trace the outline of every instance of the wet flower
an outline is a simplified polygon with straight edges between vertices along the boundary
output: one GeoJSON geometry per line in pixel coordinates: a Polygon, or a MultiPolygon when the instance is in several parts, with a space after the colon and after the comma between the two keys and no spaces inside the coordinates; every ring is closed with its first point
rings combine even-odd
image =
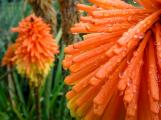
{"type": "Polygon", "coordinates": [[[160,22],[161,6],[161,0],[138,0],[138,3],[144,7],[135,7],[120,0],[88,0],[95,5],[90,6],[79,4],[77,5],[79,9],[87,12],[87,16],[82,16],[80,19],[80,23],[76,23],[70,30],[74,33],[84,33],[84,41],[79,42],[68,46],[65,50],[66,56],[63,62],[64,68],[70,70],[70,75],[65,78],[65,83],[72,86],[72,89],[66,95],[68,101],[67,105],[71,112],[71,115],[79,120],[131,120],[157,120],[161,119],[160,105],[161,99],[160,95],[161,91],[160,77],[161,73],[161,26],[160,22]]]}
{"type": "Polygon", "coordinates": [[[33,15],[31,15],[24,19],[20,22],[18,27],[11,30],[14,32],[19,32],[18,37],[15,43],[10,47],[9,47],[8,51],[4,57],[4,64],[8,64],[9,59],[13,61],[14,61],[15,64],[17,69],[20,74],[25,76],[28,77],[30,85],[36,87],[42,84],[42,82],[46,77],[47,76],[52,65],[54,60],[54,55],[58,53],[58,48],[53,37],[51,33],[50,35],[50,26],[45,23],[44,23],[42,19],[33,15]],[[10,56],[13,55],[12,57],[10,56]]]}

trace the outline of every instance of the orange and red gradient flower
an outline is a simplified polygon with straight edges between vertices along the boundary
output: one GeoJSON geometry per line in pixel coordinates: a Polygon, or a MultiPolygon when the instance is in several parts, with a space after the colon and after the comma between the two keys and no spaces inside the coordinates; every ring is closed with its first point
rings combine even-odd
{"type": "Polygon", "coordinates": [[[70,69],[70,75],[65,78],[65,83],[72,86],[72,89],[66,95],[68,101],[67,105],[71,112],[72,116],[80,120],[161,120],[161,112],[160,108],[161,96],[161,82],[160,84],[161,76],[161,22],[161,0],[137,0],[144,7],[135,7],[120,0],[88,0],[94,4],[93,6],[89,6],[81,4],[77,5],[79,9],[87,12],[87,16],[82,16],[80,19],[80,23],[74,24],[76,25],[70,29],[74,33],[84,33],[84,41],[79,42],[68,46],[65,50],[66,56],[63,62],[64,69],[70,69]]]}
{"type": "Polygon", "coordinates": [[[54,60],[54,55],[58,53],[58,48],[53,37],[51,33],[50,35],[50,27],[40,18],[33,15],[31,15],[24,19],[20,22],[18,27],[11,30],[14,32],[19,32],[18,37],[15,43],[10,47],[9,48],[3,60],[3,64],[7,64],[11,62],[12,62],[17,65],[16,66],[19,73],[28,77],[30,85],[36,87],[41,84],[42,80],[44,80],[48,74],[54,60]]]}

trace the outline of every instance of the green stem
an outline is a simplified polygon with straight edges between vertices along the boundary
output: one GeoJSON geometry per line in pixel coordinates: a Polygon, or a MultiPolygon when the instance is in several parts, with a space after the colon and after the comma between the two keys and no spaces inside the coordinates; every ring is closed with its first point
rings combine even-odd
{"type": "Polygon", "coordinates": [[[36,116],[36,120],[41,120],[41,109],[40,100],[39,87],[35,87],[34,90],[35,100],[35,104],[36,116]]]}
{"type": "Polygon", "coordinates": [[[50,72],[50,74],[46,82],[45,91],[45,96],[44,94],[45,98],[44,97],[45,105],[45,109],[46,107],[45,114],[45,118],[46,116],[45,120],[49,120],[50,118],[49,119],[50,115],[50,111],[49,108],[50,98],[52,86],[53,74],[53,68],[50,72]]]}
{"type": "MultiPolygon", "coordinates": [[[[9,93],[10,101],[12,105],[12,107],[16,107],[15,98],[16,97],[15,92],[15,87],[13,82],[12,75],[11,74],[13,73],[9,73],[8,76],[8,83],[9,93]]],[[[7,67],[7,72],[11,71],[11,68],[9,67],[7,67]]]]}
{"type": "Polygon", "coordinates": [[[4,78],[13,71],[11,70],[9,71],[8,69],[7,72],[0,76],[0,80],[4,80],[6,79],[2,79],[4,78]]]}
{"type": "Polygon", "coordinates": [[[62,36],[62,28],[60,28],[57,34],[56,38],[56,42],[58,45],[60,41],[62,36]]]}

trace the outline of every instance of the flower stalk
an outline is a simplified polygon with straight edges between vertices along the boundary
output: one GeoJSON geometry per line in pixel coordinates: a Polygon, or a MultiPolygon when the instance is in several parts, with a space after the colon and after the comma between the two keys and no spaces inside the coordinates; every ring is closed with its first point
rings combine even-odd
{"type": "Polygon", "coordinates": [[[53,7],[52,0],[28,0],[28,3],[31,5],[36,16],[41,17],[45,20],[46,23],[50,24],[51,29],[51,33],[55,34],[56,32],[56,28],[57,22],[56,13],[53,7]]]}
{"type": "Polygon", "coordinates": [[[36,116],[36,120],[41,120],[41,115],[42,117],[41,113],[41,109],[40,96],[39,89],[40,91],[39,87],[35,87],[34,89],[35,103],[36,116]]]}
{"type": "Polygon", "coordinates": [[[62,38],[64,41],[66,45],[67,45],[80,41],[80,38],[78,34],[71,34],[70,29],[77,21],[78,23],[79,18],[79,14],[76,8],[76,3],[80,2],[78,1],[80,0],[59,0],[61,13],[62,20],[61,25],[62,23],[62,29],[63,33],[62,38]]]}

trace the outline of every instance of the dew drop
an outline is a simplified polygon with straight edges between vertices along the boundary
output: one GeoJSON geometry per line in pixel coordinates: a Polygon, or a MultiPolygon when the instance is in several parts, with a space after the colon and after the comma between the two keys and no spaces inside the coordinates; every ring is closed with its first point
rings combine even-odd
{"type": "Polygon", "coordinates": [[[156,5],[152,4],[152,7],[155,8],[155,6],[156,5]]]}
{"type": "Polygon", "coordinates": [[[128,66],[131,62],[130,60],[127,60],[127,61],[128,66]]]}
{"type": "Polygon", "coordinates": [[[161,43],[154,42],[154,45],[159,46],[161,45],[161,43]]]}
{"type": "Polygon", "coordinates": [[[125,32],[124,35],[127,36],[130,34],[127,32],[125,32]]]}
{"type": "Polygon", "coordinates": [[[97,66],[99,64],[95,63],[94,66],[97,66]]]}
{"type": "Polygon", "coordinates": [[[137,92],[136,89],[133,89],[133,93],[136,93],[137,92]]]}
{"type": "Polygon", "coordinates": [[[161,103],[159,103],[159,107],[161,108],[161,103]]]}
{"type": "Polygon", "coordinates": [[[161,82],[161,77],[158,73],[157,75],[157,81],[160,82],[161,82]]]}
{"type": "Polygon", "coordinates": [[[90,28],[87,24],[85,27],[86,30],[89,30],[90,28]]]}
{"type": "Polygon", "coordinates": [[[138,35],[134,35],[134,38],[138,38],[138,35]]]}
{"type": "Polygon", "coordinates": [[[144,24],[144,22],[142,21],[139,23],[144,24]]]}
{"type": "Polygon", "coordinates": [[[122,78],[124,74],[125,73],[121,72],[119,74],[119,78],[122,78]]]}
{"type": "Polygon", "coordinates": [[[146,27],[147,25],[148,24],[143,24],[143,27],[146,27]]]}
{"type": "Polygon", "coordinates": [[[140,33],[140,29],[137,29],[136,32],[139,33],[140,33]]]}
{"type": "Polygon", "coordinates": [[[108,24],[108,27],[112,27],[112,24],[108,24]]]}
{"type": "Polygon", "coordinates": [[[149,20],[148,19],[147,24],[150,24],[152,22],[149,20]]]}
{"type": "Polygon", "coordinates": [[[122,96],[124,93],[122,90],[119,94],[119,96],[122,96]]]}
{"type": "Polygon", "coordinates": [[[137,105],[134,105],[134,109],[136,110],[137,109],[137,105]]]}
{"type": "Polygon", "coordinates": [[[140,33],[138,37],[139,39],[143,39],[144,37],[144,33],[140,33]]]}
{"type": "Polygon", "coordinates": [[[132,19],[132,16],[129,16],[128,19],[129,23],[132,19]]]}
{"type": "Polygon", "coordinates": [[[131,86],[132,84],[132,80],[130,78],[128,82],[127,81],[127,86],[131,86]]]}
{"type": "Polygon", "coordinates": [[[108,31],[111,32],[112,32],[113,28],[109,28],[108,31]]]}
{"type": "Polygon", "coordinates": [[[138,52],[134,52],[133,56],[134,55],[135,58],[138,54],[138,52]]]}

